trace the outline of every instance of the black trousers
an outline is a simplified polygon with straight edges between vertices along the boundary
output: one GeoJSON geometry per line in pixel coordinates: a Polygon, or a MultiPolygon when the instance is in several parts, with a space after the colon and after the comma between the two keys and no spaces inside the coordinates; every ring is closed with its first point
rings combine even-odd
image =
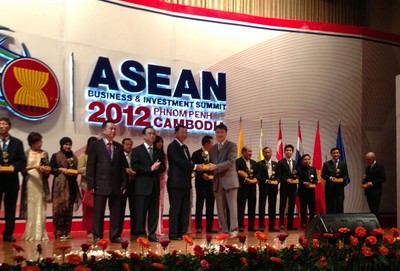
{"type": "Polygon", "coordinates": [[[215,199],[212,187],[203,188],[197,188],[196,186],[196,198],[195,219],[195,223],[196,229],[202,229],[203,207],[205,201],[206,211],[206,229],[208,230],[212,229],[214,217],[214,209],[215,199]]]}

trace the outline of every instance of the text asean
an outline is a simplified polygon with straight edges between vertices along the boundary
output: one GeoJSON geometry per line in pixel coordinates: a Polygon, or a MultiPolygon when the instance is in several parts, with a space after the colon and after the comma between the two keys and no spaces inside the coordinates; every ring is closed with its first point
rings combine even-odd
{"type": "Polygon", "coordinates": [[[188,97],[193,100],[202,100],[226,102],[226,73],[216,73],[215,78],[210,71],[200,71],[198,76],[199,86],[197,86],[195,78],[192,71],[188,69],[182,69],[175,83],[171,79],[171,67],[149,64],[147,65],[147,69],[140,63],[134,60],[126,60],[122,62],[119,69],[120,79],[117,79],[110,61],[107,57],[99,57],[95,66],[87,88],[96,89],[122,91],[132,94],[141,95],[146,89],[148,95],[153,95],[176,98],[188,97]]]}

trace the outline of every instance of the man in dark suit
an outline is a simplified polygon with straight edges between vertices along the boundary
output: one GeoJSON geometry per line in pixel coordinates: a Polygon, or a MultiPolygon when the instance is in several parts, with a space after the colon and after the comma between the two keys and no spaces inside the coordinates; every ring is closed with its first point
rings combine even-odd
{"type": "Polygon", "coordinates": [[[191,175],[194,169],[202,170],[202,165],[195,165],[191,160],[188,148],[184,143],[187,137],[187,128],[182,125],[177,125],[175,128],[175,138],[168,146],[167,153],[169,166],[167,188],[169,196],[170,207],[169,212],[169,238],[172,240],[182,240],[182,235],[186,234],[189,223],[190,201],[191,175]]]}
{"type": "Polygon", "coordinates": [[[363,183],[365,186],[365,194],[371,213],[375,214],[375,216],[379,219],[378,215],[380,203],[382,192],[382,183],[385,182],[386,178],[384,166],[376,161],[375,153],[371,152],[368,152],[365,158],[368,166],[366,168],[365,173],[365,177],[363,183]]]}
{"type": "Polygon", "coordinates": [[[15,217],[18,194],[19,186],[19,180],[18,173],[25,169],[27,161],[25,155],[22,141],[8,134],[11,127],[11,122],[8,118],[2,117],[0,119],[0,150],[0,165],[7,167],[0,168],[0,205],[4,196],[5,224],[5,228],[3,232],[3,242],[15,242],[15,240],[12,236],[14,231],[15,221],[15,217]]]}
{"type": "MultiPolygon", "coordinates": [[[[204,201],[206,204],[206,232],[211,233],[216,233],[216,231],[212,229],[213,225],[214,217],[214,207],[215,201],[214,194],[212,189],[213,181],[213,176],[211,172],[203,171],[205,172],[197,171],[195,176],[196,198],[195,220],[196,228],[196,233],[201,233],[203,227],[202,226],[203,211],[204,201]]],[[[192,159],[193,163],[198,164],[203,164],[207,165],[210,161],[209,152],[213,144],[213,139],[211,135],[207,135],[202,138],[202,148],[196,151],[192,155],[192,159]]]]}
{"type": "Polygon", "coordinates": [[[244,221],[246,202],[247,200],[248,212],[248,231],[258,231],[254,227],[255,219],[256,197],[256,183],[258,175],[258,167],[257,162],[251,159],[252,153],[251,147],[246,145],[241,149],[242,157],[236,159],[236,169],[238,173],[239,183],[240,186],[238,190],[237,202],[238,208],[238,221],[239,231],[242,232],[244,231],[244,221]]]}
{"type": "Polygon", "coordinates": [[[280,231],[275,228],[276,212],[276,205],[278,190],[279,167],[277,162],[271,160],[272,155],[272,151],[270,147],[264,147],[263,152],[264,160],[258,161],[259,169],[259,173],[258,177],[259,183],[259,227],[261,231],[265,231],[265,208],[267,199],[268,197],[268,212],[269,232],[275,232],[280,231]]]}
{"type": "Polygon", "coordinates": [[[348,179],[348,175],[347,164],[344,162],[339,160],[340,154],[339,149],[335,147],[330,150],[332,160],[328,161],[323,164],[322,173],[322,177],[325,181],[325,191],[326,213],[329,214],[339,214],[343,213],[344,209],[344,189],[345,185],[344,180],[348,179]]]}
{"type": "Polygon", "coordinates": [[[220,227],[222,233],[229,233],[230,238],[235,238],[238,234],[237,200],[237,191],[239,186],[239,182],[235,164],[237,151],[237,145],[227,139],[227,126],[221,123],[216,126],[215,130],[217,143],[210,149],[210,160],[212,163],[209,168],[209,169],[213,171],[214,179],[213,188],[217,209],[220,227]],[[227,209],[229,209],[229,225],[228,227],[227,214],[227,209]]]}
{"type": "Polygon", "coordinates": [[[164,172],[166,169],[164,158],[164,153],[161,149],[153,148],[153,145],[156,137],[156,133],[153,127],[149,126],[144,128],[142,132],[144,143],[136,147],[132,151],[131,167],[136,173],[134,184],[135,202],[136,227],[133,234],[139,237],[146,237],[146,222],[147,220],[148,240],[152,242],[159,242],[155,234],[158,225],[159,205],[160,183],[159,174],[164,172]]]}
{"type": "Polygon", "coordinates": [[[286,204],[288,201],[288,208],[287,225],[289,230],[297,230],[297,228],[293,226],[294,220],[294,211],[297,192],[298,179],[297,174],[297,163],[291,158],[293,153],[294,147],[290,143],[284,147],[285,158],[279,161],[278,162],[279,169],[280,175],[280,198],[279,211],[280,229],[284,230],[285,228],[284,221],[286,204]]]}
{"type": "Polygon", "coordinates": [[[102,123],[102,134],[103,138],[93,142],[91,148],[89,148],[86,174],[88,186],[88,190],[94,194],[93,239],[96,242],[103,238],[104,222],[104,216],[107,200],[108,200],[110,215],[110,231],[109,233],[110,241],[114,243],[120,243],[122,240],[120,236],[120,229],[122,197],[127,185],[127,176],[126,169],[128,166],[122,145],[113,140],[116,134],[116,130],[115,123],[109,119],[102,123]]]}
{"type": "Polygon", "coordinates": [[[126,207],[127,200],[128,204],[130,213],[129,217],[130,219],[130,233],[131,237],[134,235],[135,223],[136,222],[134,202],[134,179],[136,172],[131,169],[131,165],[132,151],[133,143],[132,139],[128,138],[124,138],[122,141],[122,145],[124,150],[124,154],[127,161],[128,167],[126,171],[128,175],[128,181],[127,186],[126,193],[123,194],[122,199],[121,217],[120,226],[120,231],[119,233],[121,236],[123,229],[125,217],[126,207]]]}

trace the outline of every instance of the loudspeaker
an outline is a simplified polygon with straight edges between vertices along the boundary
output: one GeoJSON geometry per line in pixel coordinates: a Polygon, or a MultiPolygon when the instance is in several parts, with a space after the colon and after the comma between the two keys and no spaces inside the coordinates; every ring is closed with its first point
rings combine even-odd
{"type": "MultiPolygon", "coordinates": [[[[308,241],[311,242],[317,232],[321,234],[326,233],[331,233],[338,232],[339,229],[344,227],[348,228],[353,232],[357,227],[361,226],[365,228],[367,232],[371,231],[376,228],[380,228],[380,224],[377,218],[374,214],[368,213],[350,213],[346,214],[338,214],[318,215],[313,218],[305,230],[305,235],[308,241]]],[[[323,237],[320,238],[324,239],[323,237]]]]}

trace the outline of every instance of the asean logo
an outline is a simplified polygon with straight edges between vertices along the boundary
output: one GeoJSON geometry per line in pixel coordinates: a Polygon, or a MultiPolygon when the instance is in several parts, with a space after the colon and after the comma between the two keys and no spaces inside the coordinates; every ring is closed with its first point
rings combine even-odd
{"type": "Polygon", "coordinates": [[[51,69],[41,61],[31,58],[19,58],[10,63],[3,71],[2,88],[3,95],[10,108],[18,115],[32,119],[42,119],[54,111],[59,101],[59,86],[56,77],[51,69]]]}
{"type": "MultiPolygon", "coordinates": [[[[22,42],[20,52],[10,49],[15,47],[13,38],[0,32],[0,78],[1,82],[0,89],[0,104],[6,107],[17,116],[31,120],[40,120],[45,118],[51,114],[57,107],[60,97],[60,88],[56,77],[54,73],[46,64],[39,60],[30,57],[30,53],[22,42]]],[[[0,30],[14,32],[6,27],[0,26],[0,30]]]]}

